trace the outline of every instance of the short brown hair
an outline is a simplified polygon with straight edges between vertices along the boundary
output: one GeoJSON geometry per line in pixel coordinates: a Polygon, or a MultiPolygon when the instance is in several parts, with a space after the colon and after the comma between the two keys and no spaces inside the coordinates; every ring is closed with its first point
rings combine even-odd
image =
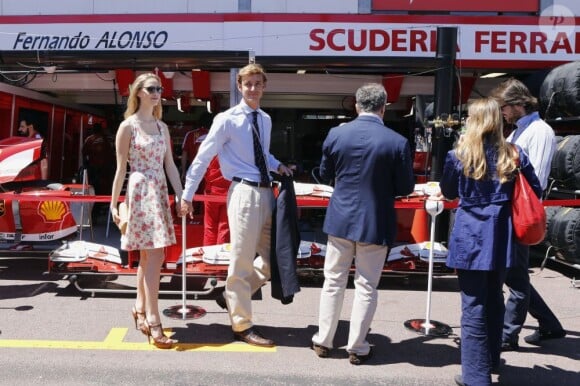
{"type": "Polygon", "coordinates": [[[264,70],[262,66],[258,64],[252,63],[245,66],[241,69],[240,70],[237,76],[237,83],[241,85],[242,79],[244,76],[253,75],[257,74],[262,75],[263,81],[265,83],[267,82],[267,78],[264,70]]]}

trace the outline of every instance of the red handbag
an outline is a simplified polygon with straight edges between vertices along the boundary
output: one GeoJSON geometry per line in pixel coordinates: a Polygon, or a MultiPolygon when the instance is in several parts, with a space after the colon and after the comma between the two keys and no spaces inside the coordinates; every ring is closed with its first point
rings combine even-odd
{"type": "Polygon", "coordinates": [[[512,199],[512,219],[514,232],[517,242],[524,245],[534,245],[539,243],[544,240],[546,232],[546,214],[542,203],[538,198],[519,168],[519,154],[516,161],[517,171],[512,199]]]}

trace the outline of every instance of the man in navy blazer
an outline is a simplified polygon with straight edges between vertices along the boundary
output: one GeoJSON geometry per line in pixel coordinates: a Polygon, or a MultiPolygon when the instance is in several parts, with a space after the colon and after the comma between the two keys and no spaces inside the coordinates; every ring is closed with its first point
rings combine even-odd
{"type": "Polygon", "coordinates": [[[357,366],[371,357],[371,347],[366,339],[377,305],[377,288],[389,247],[394,243],[396,231],[395,197],[410,194],[414,188],[414,179],[410,146],[407,139],[384,125],[383,116],[385,112],[387,93],[382,85],[373,83],[364,85],[356,91],[356,109],[359,116],[353,121],[331,129],[324,142],[320,174],[325,179],[334,179],[334,188],[327,211],[323,229],[328,238],[324,269],[325,280],[321,294],[319,317],[319,330],[312,338],[312,348],[319,357],[329,356],[341,311],[344,294],[353,258],[356,266],[355,283],[355,294],[350,321],[350,328],[347,347],[350,363],[357,366]]]}

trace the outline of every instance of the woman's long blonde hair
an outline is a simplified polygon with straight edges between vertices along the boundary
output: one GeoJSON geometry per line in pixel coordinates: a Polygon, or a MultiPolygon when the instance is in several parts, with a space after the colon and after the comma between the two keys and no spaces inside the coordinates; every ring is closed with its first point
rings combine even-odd
{"type": "MultiPolygon", "coordinates": [[[[125,120],[139,110],[140,104],[140,100],[137,94],[143,88],[144,84],[148,79],[153,78],[157,80],[159,86],[162,86],[160,78],[156,74],[152,73],[145,73],[138,76],[130,86],[130,94],[127,103],[127,107],[124,113],[125,120]]],[[[157,119],[161,119],[162,115],[162,107],[161,102],[154,107],[153,112],[153,116],[157,119]]]]}
{"type": "Polygon", "coordinates": [[[479,181],[488,177],[488,167],[484,147],[484,142],[496,147],[497,155],[496,171],[498,180],[502,183],[512,179],[516,168],[515,159],[518,155],[512,145],[506,142],[503,133],[503,121],[500,106],[494,98],[489,97],[473,100],[468,109],[468,118],[466,122],[466,131],[458,143],[456,149],[457,158],[462,162],[464,175],[479,181]]]}

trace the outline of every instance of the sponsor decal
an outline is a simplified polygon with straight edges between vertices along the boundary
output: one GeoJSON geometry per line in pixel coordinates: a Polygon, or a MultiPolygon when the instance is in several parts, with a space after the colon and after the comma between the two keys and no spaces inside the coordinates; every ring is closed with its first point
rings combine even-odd
{"type": "Polygon", "coordinates": [[[6,200],[0,199],[0,217],[4,216],[6,212],[6,205],[5,201],[6,200]]]}
{"type": "Polygon", "coordinates": [[[65,204],[61,201],[44,201],[40,203],[38,211],[41,216],[45,222],[54,222],[61,221],[67,212],[67,208],[65,204]]]}
{"type": "Polygon", "coordinates": [[[66,228],[53,232],[45,232],[39,233],[21,234],[21,241],[25,242],[30,241],[30,242],[35,241],[46,241],[57,240],[64,237],[69,235],[77,231],[77,226],[74,226],[66,228]]]}

